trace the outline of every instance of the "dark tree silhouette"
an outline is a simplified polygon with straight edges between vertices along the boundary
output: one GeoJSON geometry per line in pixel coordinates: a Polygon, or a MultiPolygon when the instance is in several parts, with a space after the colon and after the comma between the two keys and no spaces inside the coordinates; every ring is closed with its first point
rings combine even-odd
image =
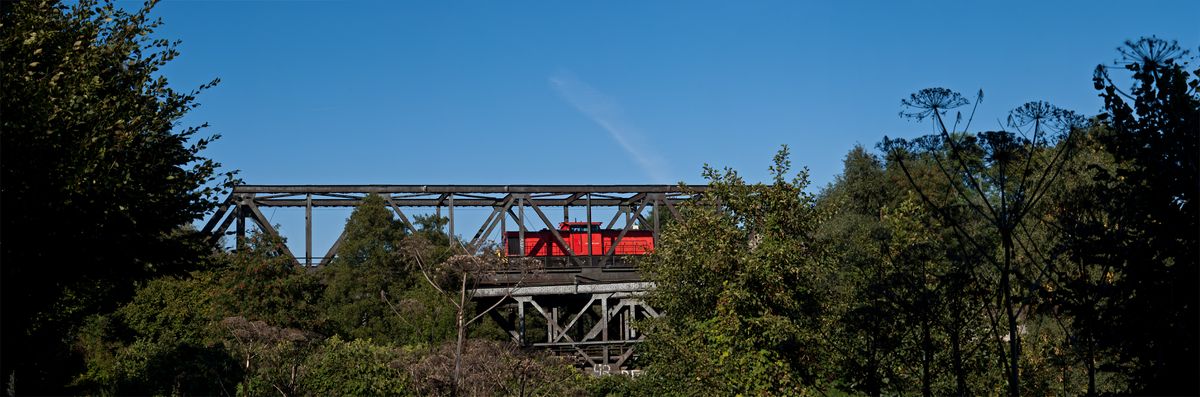
{"type": "Polygon", "coordinates": [[[910,184],[920,195],[925,203],[974,250],[977,258],[991,265],[993,271],[980,278],[994,294],[992,308],[987,312],[995,330],[1005,329],[1007,333],[994,335],[1008,382],[1008,393],[1013,396],[1021,394],[1021,320],[1045,275],[1047,263],[1022,263],[1016,259],[1018,252],[1030,254],[1040,242],[1022,234],[1030,214],[1039,206],[1059,177],[1071,152],[1073,135],[1083,124],[1083,118],[1044,102],[1030,102],[1011,111],[1007,125],[1015,131],[990,131],[973,134],[962,132],[968,130],[983,93],[977,95],[975,105],[964,124],[962,113],[957,113],[953,125],[948,127],[945,118],[946,112],[971,103],[958,93],[944,88],[930,88],[919,91],[903,101],[901,116],[919,121],[930,119],[937,134],[913,141],[884,139],[882,146],[892,160],[901,167],[910,184]],[[914,156],[931,159],[960,200],[952,204],[935,203],[913,177],[907,162],[914,156]],[[984,221],[989,226],[985,234],[999,241],[999,254],[984,244],[982,236],[967,227],[971,221],[951,211],[952,206],[966,206],[968,216],[984,221]]]}
{"type": "Polygon", "coordinates": [[[199,137],[202,126],[182,128],[176,124],[195,105],[195,95],[215,81],[187,94],[173,90],[159,69],[177,56],[176,43],[151,37],[160,22],[148,15],[154,2],[129,12],[109,2],[86,0],[67,4],[54,1],[0,2],[0,125],[4,164],[0,171],[0,196],[3,275],[2,279],[3,351],[0,373],[6,382],[16,379],[21,394],[68,394],[64,387],[83,363],[70,351],[70,336],[87,315],[113,310],[132,296],[136,283],[158,274],[179,273],[194,265],[205,250],[197,233],[176,231],[211,208],[220,189],[212,184],[218,164],[199,155],[214,137],[199,137]]]}
{"type": "MultiPolygon", "coordinates": [[[[1103,127],[1093,137],[1110,162],[1089,164],[1092,179],[1070,193],[1069,216],[1064,224],[1068,251],[1084,270],[1071,273],[1069,296],[1075,316],[1081,317],[1076,332],[1088,339],[1090,349],[1118,352],[1122,363],[1133,368],[1130,391],[1139,394],[1168,395],[1200,395],[1197,339],[1200,296],[1197,289],[1200,248],[1200,218],[1195,197],[1200,190],[1200,76],[1200,69],[1189,72],[1186,68],[1190,53],[1174,42],[1151,37],[1124,43],[1117,65],[1132,74],[1133,86],[1127,91],[1120,89],[1105,66],[1098,66],[1093,81],[1105,103],[1105,112],[1099,117],[1103,127]]],[[[1094,383],[1094,367],[1090,381],[1094,383]]]]}

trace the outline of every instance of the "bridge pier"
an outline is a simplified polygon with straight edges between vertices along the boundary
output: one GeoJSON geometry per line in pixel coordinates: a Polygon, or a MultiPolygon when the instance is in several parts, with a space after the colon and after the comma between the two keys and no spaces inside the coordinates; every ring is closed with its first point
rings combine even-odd
{"type": "Polygon", "coordinates": [[[518,345],[544,348],[573,359],[576,366],[607,370],[624,370],[630,368],[637,354],[634,347],[645,339],[634,327],[636,321],[660,316],[658,312],[644,302],[642,297],[653,283],[634,282],[622,283],[578,285],[554,285],[531,287],[477,289],[474,295],[482,307],[489,307],[498,299],[507,299],[507,303],[488,313],[491,317],[518,345]],[[537,330],[537,335],[531,335],[531,330],[537,330]]]}

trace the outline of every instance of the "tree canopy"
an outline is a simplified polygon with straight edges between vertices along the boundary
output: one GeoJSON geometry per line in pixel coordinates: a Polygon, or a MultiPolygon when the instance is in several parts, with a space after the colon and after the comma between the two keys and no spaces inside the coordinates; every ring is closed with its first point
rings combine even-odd
{"type": "Polygon", "coordinates": [[[1094,81],[1107,110],[1098,119],[1103,128],[1095,129],[1090,148],[1100,153],[1099,160],[1086,166],[1085,178],[1064,194],[1064,247],[1077,265],[1066,273],[1072,295],[1071,310],[1083,319],[1077,332],[1088,338],[1091,348],[1119,352],[1121,360],[1134,365],[1132,391],[1148,394],[1193,394],[1198,391],[1194,376],[1200,369],[1196,337],[1200,328],[1198,280],[1200,276],[1200,218],[1196,201],[1200,182],[1200,69],[1186,70],[1189,53],[1173,42],[1152,37],[1124,43],[1116,65],[1132,76],[1132,87],[1123,90],[1106,65],[1097,66],[1094,81]]]}
{"type": "Polygon", "coordinates": [[[133,295],[136,283],[161,274],[185,274],[205,252],[196,234],[183,227],[210,209],[220,188],[217,178],[219,164],[200,154],[216,136],[200,136],[204,125],[181,127],[178,121],[196,106],[196,95],[217,81],[183,92],[172,88],[158,70],[178,55],[177,43],[153,37],[159,21],[148,15],[152,3],[131,11],[106,3],[85,0],[66,4],[54,1],[3,2],[0,6],[0,125],[0,145],[3,149],[0,194],[3,267],[3,370],[6,381],[14,377],[30,390],[62,394],[75,358],[63,344],[87,315],[110,310],[133,295]]]}

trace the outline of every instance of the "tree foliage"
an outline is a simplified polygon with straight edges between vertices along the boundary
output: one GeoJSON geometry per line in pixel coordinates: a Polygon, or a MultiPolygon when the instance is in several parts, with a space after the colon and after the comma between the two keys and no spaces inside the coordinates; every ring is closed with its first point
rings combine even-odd
{"type": "Polygon", "coordinates": [[[301,267],[283,248],[284,241],[263,233],[256,233],[246,238],[243,249],[235,252],[218,254],[217,260],[224,264],[219,285],[224,288],[217,298],[222,313],[227,316],[239,316],[255,321],[264,321],[275,326],[296,327],[308,329],[322,329],[323,324],[320,318],[319,301],[323,288],[316,277],[301,267]]]}
{"type": "MultiPolygon", "coordinates": [[[[963,118],[959,112],[951,125],[944,119],[949,111],[971,103],[958,93],[942,88],[922,89],[903,102],[901,116],[922,120],[929,119],[937,133],[910,141],[885,137],[882,146],[890,158],[904,173],[910,185],[926,204],[926,210],[955,231],[960,242],[974,253],[972,257],[989,265],[973,272],[972,281],[994,297],[986,309],[1007,379],[1007,394],[1015,396],[1023,393],[1021,382],[1023,319],[1036,309],[1052,260],[1040,254],[1053,244],[1043,239],[1033,238],[1030,229],[1038,226],[1040,212],[1044,211],[1047,196],[1058,183],[1074,151],[1074,138],[1083,126],[1083,117],[1041,101],[1029,102],[1011,111],[1006,125],[1013,131],[966,132],[975,116],[973,109],[959,131],[963,118]],[[955,193],[952,202],[934,202],[926,192],[927,188],[914,179],[908,168],[914,157],[928,160],[941,174],[943,186],[948,186],[955,193]]],[[[981,90],[976,98],[976,106],[984,98],[981,90]]],[[[930,395],[931,391],[926,387],[923,394],[930,395]]]]}
{"type": "MultiPolygon", "coordinates": [[[[1119,354],[1118,362],[1131,367],[1131,391],[1141,394],[1197,394],[1200,390],[1194,375],[1200,370],[1196,359],[1200,296],[1197,289],[1200,223],[1196,200],[1200,182],[1200,69],[1187,71],[1188,52],[1175,43],[1152,37],[1126,42],[1117,65],[1132,75],[1132,88],[1123,91],[1105,66],[1098,66],[1093,81],[1105,103],[1105,112],[1099,118],[1101,125],[1091,135],[1094,162],[1083,163],[1082,180],[1064,193],[1063,246],[1071,256],[1073,267],[1064,268],[1064,306],[1078,318],[1074,324],[1089,363],[1094,366],[1108,351],[1119,354]]],[[[1107,367],[1106,371],[1121,371],[1121,367],[1107,367]]]]}
{"type": "Polygon", "coordinates": [[[419,279],[419,272],[409,251],[414,247],[436,257],[445,250],[448,242],[442,234],[423,227],[414,235],[408,234],[400,221],[394,218],[381,196],[371,195],[352,213],[346,224],[345,235],[336,257],[318,272],[325,290],[320,301],[322,317],[326,318],[328,330],[347,339],[366,338],[397,344],[422,344],[431,348],[452,337],[454,310],[431,288],[419,279]]]}
{"type": "Polygon", "coordinates": [[[357,339],[346,342],[336,335],[326,340],[317,351],[305,358],[304,369],[300,376],[305,386],[305,394],[328,396],[352,396],[375,395],[399,396],[415,394],[409,384],[410,380],[405,368],[405,355],[403,350],[389,345],[379,345],[368,339],[357,339]]]}
{"type": "Polygon", "coordinates": [[[4,379],[20,379],[24,392],[63,393],[77,358],[66,348],[70,335],[89,315],[112,310],[132,296],[136,283],[162,273],[184,274],[204,251],[196,244],[198,235],[175,231],[210,209],[219,187],[213,184],[219,164],[200,155],[215,136],[198,135],[204,126],[180,127],[177,122],[196,105],[196,95],[215,81],[188,92],[175,91],[158,70],[177,56],[176,43],[152,36],[160,22],[148,15],[153,2],[129,12],[111,3],[87,0],[65,4],[54,1],[3,2],[0,6],[0,141],[5,165],[0,169],[3,248],[3,366],[4,379]]]}
{"type": "Polygon", "coordinates": [[[164,277],[152,280],[139,289],[132,301],[112,313],[92,316],[81,328],[74,345],[84,358],[87,369],[74,380],[74,385],[91,392],[108,395],[197,393],[214,395],[231,393],[238,378],[237,362],[222,350],[215,326],[219,315],[217,300],[220,288],[215,271],[197,271],[185,277],[164,277]]]}
{"type": "Polygon", "coordinates": [[[797,395],[815,389],[827,374],[822,370],[828,353],[822,331],[828,322],[825,286],[830,273],[821,259],[824,252],[812,235],[819,220],[812,195],[804,191],[807,181],[805,171],[791,176],[787,147],[782,148],[774,159],[772,184],[748,184],[734,170],[719,171],[706,167],[705,174],[710,183],[704,198],[685,206],[683,220],[663,234],[660,248],[642,268],[658,286],[650,298],[651,304],[667,313],[666,317],[648,324],[649,368],[662,378],[662,386],[677,393],[689,390],[710,390],[718,394],[780,393],[797,395]]]}
{"type": "Polygon", "coordinates": [[[454,342],[444,344],[431,354],[423,356],[409,366],[414,385],[415,394],[431,396],[452,396],[459,395],[482,396],[560,396],[581,395],[586,380],[583,373],[575,368],[562,358],[553,356],[546,352],[532,353],[523,352],[510,342],[502,342],[474,339],[465,343],[461,350],[454,342]],[[456,383],[453,377],[455,366],[459,369],[461,380],[456,383]]]}
{"type": "MultiPolygon", "coordinates": [[[[870,395],[897,394],[975,394],[987,389],[985,379],[972,375],[984,373],[989,357],[981,339],[973,336],[987,332],[977,314],[983,302],[980,292],[971,281],[971,263],[953,254],[961,251],[952,232],[928,212],[895,163],[886,163],[858,146],[847,155],[843,173],[820,197],[819,204],[828,215],[817,236],[830,245],[830,256],[837,264],[841,291],[835,337],[844,387],[870,395]]],[[[909,163],[911,172],[933,200],[944,202],[952,196],[930,161],[909,163]]]]}

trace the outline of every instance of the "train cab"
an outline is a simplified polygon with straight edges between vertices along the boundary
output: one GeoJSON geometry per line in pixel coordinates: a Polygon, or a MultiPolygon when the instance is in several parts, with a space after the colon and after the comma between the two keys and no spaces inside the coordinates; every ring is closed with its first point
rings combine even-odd
{"type": "Polygon", "coordinates": [[[505,251],[509,256],[544,257],[555,257],[568,256],[570,252],[577,256],[593,255],[597,256],[609,254],[620,256],[645,255],[654,251],[653,231],[643,230],[603,229],[600,222],[561,222],[556,230],[568,249],[559,243],[553,232],[547,229],[525,232],[523,242],[519,231],[507,231],[504,239],[505,251]]]}

